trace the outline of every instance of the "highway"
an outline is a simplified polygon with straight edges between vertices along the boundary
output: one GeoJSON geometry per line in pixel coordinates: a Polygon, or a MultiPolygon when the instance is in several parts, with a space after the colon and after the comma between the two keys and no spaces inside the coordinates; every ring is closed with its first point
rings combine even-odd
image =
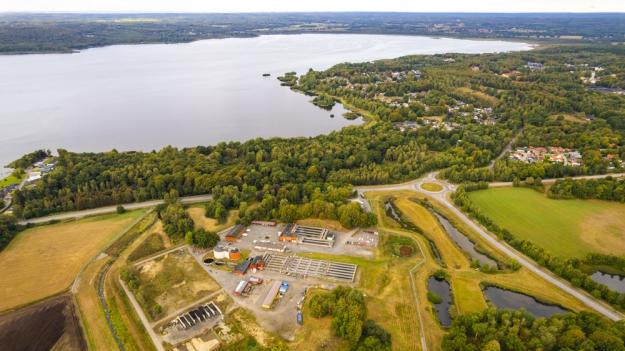
{"type": "MultiPolygon", "coordinates": [[[[54,220],[76,219],[88,216],[112,213],[116,212],[118,204],[113,206],[109,206],[90,209],[80,211],[68,212],[41,217],[28,219],[18,222],[23,225],[45,223],[54,220]]],[[[164,203],[164,200],[151,200],[151,201],[123,204],[121,205],[127,210],[133,210],[153,207],[158,205],[164,203]]],[[[180,200],[183,204],[188,204],[208,201],[213,197],[209,194],[204,195],[199,195],[195,196],[181,197],[180,200]]]]}

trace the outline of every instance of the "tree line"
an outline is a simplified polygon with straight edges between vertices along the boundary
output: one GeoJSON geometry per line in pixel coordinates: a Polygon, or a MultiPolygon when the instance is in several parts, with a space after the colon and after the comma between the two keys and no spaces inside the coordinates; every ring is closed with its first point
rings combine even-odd
{"type": "Polygon", "coordinates": [[[598,316],[587,312],[580,312],[576,314],[556,315],[549,318],[537,318],[523,310],[499,310],[490,308],[481,312],[460,315],[455,318],[449,331],[443,340],[442,349],[446,351],[511,351],[542,350],[547,351],[556,350],[613,351],[625,351],[625,325],[622,321],[613,323],[598,316]]]}

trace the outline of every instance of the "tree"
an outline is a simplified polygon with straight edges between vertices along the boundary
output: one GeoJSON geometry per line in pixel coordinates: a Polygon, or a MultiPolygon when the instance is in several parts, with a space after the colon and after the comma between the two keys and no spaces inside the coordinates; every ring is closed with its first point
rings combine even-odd
{"type": "Polygon", "coordinates": [[[126,212],[126,210],[123,206],[119,205],[118,207],[117,205],[116,212],[118,214],[122,214],[126,212]]]}

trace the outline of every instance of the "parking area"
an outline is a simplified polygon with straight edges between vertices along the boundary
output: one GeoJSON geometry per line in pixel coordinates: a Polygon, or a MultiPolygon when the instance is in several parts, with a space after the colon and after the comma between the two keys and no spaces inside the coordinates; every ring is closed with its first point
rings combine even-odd
{"type": "Polygon", "coordinates": [[[275,226],[250,225],[242,233],[236,242],[231,242],[231,244],[243,250],[258,251],[269,251],[291,253],[298,253],[313,252],[340,255],[372,257],[374,246],[370,247],[365,246],[351,245],[346,243],[353,241],[353,236],[360,232],[356,230],[345,232],[330,231],[334,236],[334,245],[331,247],[321,246],[295,242],[285,242],[279,240],[279,233],[285,229],[285,224],[278,224],[275,226]],[[264,246],[269,247],[266,249],[259,249],[264,246]],[[275,246],[275,251],[270,248],[275,246]],[[280,251],[283,246],[285,251],[280,251]]]}

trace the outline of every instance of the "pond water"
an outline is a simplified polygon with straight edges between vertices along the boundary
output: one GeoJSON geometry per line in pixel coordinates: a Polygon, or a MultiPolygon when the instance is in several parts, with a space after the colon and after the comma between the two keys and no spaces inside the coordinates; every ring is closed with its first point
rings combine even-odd
{"type": "Polygon", "coordinates": [[[458,231],[446,218],[442,216],[435,212],[434,214],[442,225],[447,233],[458,246],[464,251],[470,255],[473,260],[478,260],[481,265],[488,265],[492,267],[497,267],[497,262],[489,257],[479,252],[475,248],[475,244],[467,237],[458,231]]]}
{"type": "Polygon", "coordinates": [[[503,289],[496,287],[490,286],[484,289],[484,294],[490,302],[498,308],[505,309],[514,309],[514,310],[523,308],[528,312],[538,317],[549,317],[556,314],[566,314],[568,311],[558,306],[543,303],[530,296],[524,294],[503,289]]]}
{"type": "Polygon", "coordinates": [[[431,304],[433,305],[439,321],[443,327],[447,327],[451,326],[452,320],[449,310],[452,305],[452,301],[451,288],[449,282],[446,280],[439,280],[432,276],[428,281],[428,290],[437,294],[442,298],[442,302],[439,304],[431,304]]]}
{"type": "Polygon", "coordinates": [[[280,35],[200,41],[181,44],[123,45],[90,49],[74,54],[61,54],[0,56],[0,166],[37,148],[64,148],[75,151],[134,150],[150,150],[172,145],[181,147],[214,144],[221,141],[241,141],[257,137],[273,137],[312,136],[329,132],[357,122],[342,118],[343,108],[338,106],[332,111],[322,110],[309,103],[311,98],[280,86],[276,76],[292,70],[300,74],[310,69],[325,69],[342,62],[360,62],[412,54],[503,52],[532,49],[528,44],[486,40],[439,39],[411,36],[328,34],[309,34],[305,35],[280,35]],[[271,77],[261,77],[265,73],[270,73],[271,77]]]}
{"type": "Polygon", "coordinates": [[[597,271],[590,276],[594,281],[605,285],[615,292],[625,293],[625,276],[615,275],[597,271]]]}

